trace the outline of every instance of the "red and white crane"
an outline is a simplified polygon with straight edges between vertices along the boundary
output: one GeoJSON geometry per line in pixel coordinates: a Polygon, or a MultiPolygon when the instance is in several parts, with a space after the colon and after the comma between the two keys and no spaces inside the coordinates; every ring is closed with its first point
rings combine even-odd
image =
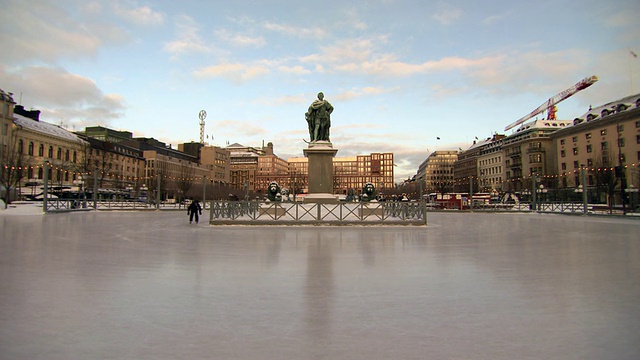
{"type": "Polygon", "coordinates": [[[547,112],[547,120],[555,120],[556,118],[555,114],[557,110],[555,105],[582,90],[592,85],[598,81],[598,77],[594,75],[583,79],[571,87],[554,96],[527,115],[514,122],[506,127],[505,126],[505,131],[509,130],[521,124],[546,110],[547,112]]]}

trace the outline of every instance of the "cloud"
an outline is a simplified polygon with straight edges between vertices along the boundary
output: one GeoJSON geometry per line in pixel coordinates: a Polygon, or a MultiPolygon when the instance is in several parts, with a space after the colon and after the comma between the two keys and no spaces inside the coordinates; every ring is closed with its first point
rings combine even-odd
{"type": "Polygon", "coordinates": [[[291,66],[282,65],[277,67],[277,70],[282,73],[296,75],[308,75],[312,73],[312,71],[300,65],[297,65],[291,66]]]}
{"type": "Polygon", "coordinates": [[[308,97],[303,94],[300,94],[296,95],[288,95],[277,98],[271,103],[277,105],[292,104],[296,104],[305,103],[308,101],[308,97]]]}
{"type": "Polygon", "coordinates": [[[253,37],[245,35],[238,33],[233,33],[225,29],[217,29],[214,33],[218,38],[233,45],[233,46],[244,47],[248,46],[261,48],[266,45],[266,40],[262,36],[257,37],[253,37]]]}
{"type": "Polygon", "coordinates": [[[513,52],[495,57],[496,61],[487,63],[470,71],[466,68],[464,73],[471,84],[478,88],[483,88],[498,94],[506,94],[530,92],[536,94],[546,94],[553,93],[570,86],[582,78],[592,75],[581,73],[585,68],[589,68],[589,63],[593,61],[589,53],[580,49],[568,49],[563,51],[551,52],[536,51],[522,52],[513,52]]]}
{"type": "Polygon", "coordinates": [[[339,40],[335,45],[321,47],[318,53],[305,56],[298,60],[303,63],[315,65],[317,71],[367,75],[375,75],[391,77],[405,77],[420,74],[425,74],[445,71],[478,69],[487,67],[492,68],[503,60],[503,55],[488,56],[477,58],[467,58],[454,56],[446,57],[436,60],[431,60],[420,63],[410,63],[399,60],[395,54],[376,52],[377,48],[387,42],[386,36],[369,39],[364,38],[339,40]]]}
{"type": "Polygon", "coordinates": [[[70,73],[62,69],[49,67],[30,67],[13,71],[8,71],[0,66],[0,81],[5,89],[21,96],[16,96],[16,101],[22,96],[25,107],[30,108],[29,104],[33,104],[43,113],[42,120],[49,122],[63,121],[70,125],[76,125],[102,123],[107,123],[112,120],[121,117],[125,107],[122,97],[116,94],[104,94],[91,79],[78,75],[70,73]]]}
{"type": "Polygon", "coordinates": [[[114,4],[114,10],[115,14],[129,22],[133,24],[146,26],[150,26],[161,25],[164,21],[164,16],[162,13],[154,11],[154,10],[147,6],[137,7],[126,7],[119,2],[114,4]]]}
{"type": "Polygon", "coordinates": [[[313,28],[297,27],[289,25],[274,23],[270,22],[266,22],[263,26],[264,29],[274,32],[282,34],[293,37],[302,38],[308,38],[321,39],[327,36],[327,32],[325,29],[318,27],[313,28]]]}
{"type": "Polygon", "coordinates": [[[375,87],[361,87],[363,88],[349,90],[339,93],[334,96],[335,100],[340,101],[347,101],[352,100],[356,98],[364,97],[372,95],[377,95],[389,93],[399,90],[398,87],[391,88],[375,87]]]}
{"type": "Polygon", "coordinates": [[[245,137],[261,136],[268,133],[263,127],[256,125],[255,122],[239,120],[222,120],[220,121],[216,121],[216,127],[220,133],[242,134],[244,138],[245,137]]]}
{"type": "Polygon", "coordinates": [[[82,10],[77,14],[73,15],[56,3],[23,1],[10,1],[4,5],[0,14],[0,43],[5,50],[0,52],[0,63],[9,64],[23,64],[30,62],[39,61],[52,64],[61,58],[69,58],[73,59],[96,56],[100,47],[106,44],[128,42],[128,37],[123,29],[105,21],[92,21],[93,16],[84,17],[82,10]]]}
{"type": "Polygon", "coordinates": [[[334,65],[342,64],[363,63],[372,56],[375,44],[375,39],[357,38],[359,39],[345,39],[337,41],[334,45],[320,47],[320,52],[302,57],[298,60],[304,63],[316,63],[334,65]]]}
{"type": "Polygon", "coordinates": [[[270,72],[269,68],[265,65],[259,64],[252,65],[223,63],[223,64],[214,65],[202,68],[194,71],[193,74],[196,77],[203,78],[222,77],[237,83],[243,83],[247,81],[270,72]]]}
{"type": "Polygon", "coordinates": [[[192,18],[186,15],[180,15],[175,18],[175,25],[177,34],[176,39],[165,44],[164,50],[171,53],[174,58],[185,53],[208,53],[213,50],[204,42],[199,33],[199,26],[192,18]]]}
{"type": "Polygon", "coordinates": [[[448,4],[440,3],[438,7],[441,8],[432,15],[432,19],[433,19],[443,25],[450,25],[455,22],[456,22],[461,18],[463,14],[462,10],[458,8],[454,8],[453,6],[448,4]]]}

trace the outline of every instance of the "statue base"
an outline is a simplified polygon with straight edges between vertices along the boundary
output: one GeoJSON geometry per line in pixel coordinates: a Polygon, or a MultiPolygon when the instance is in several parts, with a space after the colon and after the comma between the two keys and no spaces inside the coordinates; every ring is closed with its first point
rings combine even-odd
{"type": "Polygon", "coordinates": [[[308,178],[309,194],[305,198],[304,202],[337,203],[339,198],[333,194],[333,158],[336,154],[338,150],[333,148],[331,143],[327,141],[310,142],[308,148],[303,149],[303,153],[308,159],[308,178]]]}
{"type": "Polygon", "coordinates": [[[332,149],[333,147],[331,142],[330,141],[321,140],[317,141],[307,142],[308,146],[308,149],[317,148],[328,148],[332,149]]]}
{"type": "Polygon", "coordinates": [[[335,204],[339,203],[339,196],[328,193],[317,193],[315,194],[309,194],[305,196],[303,202],[306,203],[312,203],[331,204],[335,204]]]}

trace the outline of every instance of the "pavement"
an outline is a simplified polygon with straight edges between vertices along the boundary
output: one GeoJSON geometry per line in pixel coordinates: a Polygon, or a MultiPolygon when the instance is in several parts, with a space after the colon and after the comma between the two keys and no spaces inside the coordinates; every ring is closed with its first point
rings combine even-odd
{"type": "Polygon", "coordinates": [[[189,224],[186,212],[90,212],[51,214],[14,210],[0,211],[0,359],[491,359],[640,359],[640,223],[635,219],[538,214],[430,213],[427,227],[346,226],[210,226],[204,219],[198,224],[189,224]]]}

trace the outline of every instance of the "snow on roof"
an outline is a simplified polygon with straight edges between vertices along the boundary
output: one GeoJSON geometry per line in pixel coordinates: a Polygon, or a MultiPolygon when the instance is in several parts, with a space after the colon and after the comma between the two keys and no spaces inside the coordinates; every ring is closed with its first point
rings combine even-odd
{"type": "Polygon", "coordinates": [[[488,139],[479,140],[477,141],[468,148],[467,151],[481,146],[486,145],[486,144],[491,142],[491,138],[486,138],[488,139]]]}
{"type": "Polygon", "coordinates": [[[525,123],[518,128],[515,132],[521,132],[529,129],[538,128],[553,128],[557,129],[566,127],[572,125],[573,121],[563,120],[555,120],[537,119],[534,121],[525,123]]]}
{"type": "Polygon", "coordinates": [[[245,146],[238,143],[233,143],[235,144],[228,145],[227,148],[245,148],[245,146]]]}
{"type": "Polygon", "coordinates": [[[13,94],[9,92],[6,92],[2,89],[0,89],[0,100],[5,101],[12,102],[10,103],[15,103],[12,97],[13,94]]]}
{"type": "Polygon", "coordinates": [[[631,109],[640,107],[640,94],[635,94],[599,106],[591,109],[577,119],[587,119],[590,121],[598,119],[614,113],[626,111],[631,109]]]}
{"type": "Polygon", "coordinates": [[[41,121],[36,121],[18,114],[14,114],[14,123],[19,126],[26,129],[36,132],[59,138],[64,140],[81,143],[84,141],[79,137],[75,134],[56,125],[48,123],[41,121]]]}

